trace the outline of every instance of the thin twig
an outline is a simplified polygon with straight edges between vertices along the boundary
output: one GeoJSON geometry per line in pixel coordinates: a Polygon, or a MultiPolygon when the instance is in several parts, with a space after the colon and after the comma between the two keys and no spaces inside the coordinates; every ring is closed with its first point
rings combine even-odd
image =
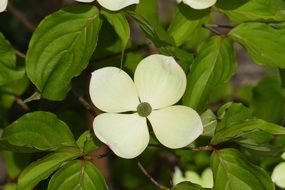
{"type": "Polygon", "coordinates": [[[73,90],[72,89],[72,93],[74,96],[83,107],[90,113],[95,117],[96,116],[99,114],[101,113],[97,110],[93,109],[93,107],[82,97],[76,92],[73,90]]]}
{"type": "Polygon", "coordinates": [[[19,11],[9,2],[8,6],[7,8],[10,13],[16,18],[20,21],[19,22],[23,24],[23,26],[25,26],[29,31],[33,32],[35,29],[36,28],[34,24],[30,21],[19,11]]]}
{"type": "Polygon", "coordinates": [[[26,55],[20,51],[19,50],[15,50],[17,56],[21,58],[25,59],[26,55]]]}
{"type": "Polygon", "coordinates": [[[155,185],[160,189],[163,190],[168,190],[170,189],[162,185],[152,178],[150,175],[142,165],[139,161],[137,164],[139,168],[148,179],[155,185]]]}
{"type": "Polygon", "coordinates": [[[30,111],[30,109],[26,103],[20,98],[16,96],[15,95],[15,100],[18,105],[26,111],[30,111]]]}
{"type": "MultiPolygon", "coordinates": [[[[104,56],[97,58],[91,61],[94,62],[98,62],[108,59],[116,57],[122,55],[122,51],[118,52],[116,52],[109,55],[104,56]]],[[[133,47],[130,48],[125,50],[124,53],[125,54],[129,53],[130,52],[134,52],[142,49],[146,47],[147,47],[148,44],[140,44],[140,45],[133,47]]]]}
{"type": "MultiPolygon", "coordinates": [[[[181,150],[187,150],[196,152],[207,151],[212,151],[213,149],[214,148],[210,145],[206,145],[208,146],[196,147],[193,148],[189,147],[183,147],[179,149],[181,150]]],[[[161,148],[165,148],[159,144],[149,144],[149,146],[154,147],[161,148]]]]}
{"type": "Polygon", "coordinates": [[[221,36],[222,34],[218,31],[212,27],[211,27],[207,25],[204,24],[201,26],[207,29],[217,35],[221,36]]]}
{"type": "Polygon", "coordinates": [[[235,27],[231,25],[214,24],[204,24],[205,27],[219,28],[226,28],[231,29],[235,27]]]}

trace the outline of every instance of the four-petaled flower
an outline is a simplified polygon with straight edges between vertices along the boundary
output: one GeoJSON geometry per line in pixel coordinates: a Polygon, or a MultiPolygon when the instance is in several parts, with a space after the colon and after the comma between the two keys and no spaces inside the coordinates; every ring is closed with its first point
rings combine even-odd
{"type": "Polygon", "coordinates": [[[135,71],[134,78],[134,83],[127,73],[115,67],[107,67],[94,71],[92,74],[90,85],[90,97],[95,106],[106,113],[98,115],[94,120],[93,127],[95,134],[99,139],[110,147],[114,153],[121,157],[129,159],[137,156],[142,153],[147,146],[149,141],[149,133],[147,123],[147,119],[150,123],[154,133],[160,143],[167,147],[174,149],[184,147],[191,143],[202,134],[203,128],[201,120],[196,111],[189,107],[178,105],[171,106],[180,100],[186,89],[186,76],[183,70],[176,62],[173,57],[158,55],[152,55],[143,59],[138,65],[135,71]]]}
{"type": "Polygon", "coordinates": [[[8,0],[0,0],[0,12],[2,12],[6,10],[8,2],[8,0]]]}
{"type": "Polygon", "coordinates": [[[182,2],[190,6],[191,8],[196,9],[204,9],[208,8],[212,6],[216,3],[217,0],[177,0],[178,3],[182,2]]]}
{"type": "MultiPolygon", "coordinates": [[[[97,0],[98,3],[103,7],[107,9],[112,11],[116,11],[124,8],[130,5],[134,4],[138,4],[139,2],[139,0],[97,0]]],[[[87,3],[95,1],[96,0],[77,0],[75,1],[83,2],[87,3]]]]}

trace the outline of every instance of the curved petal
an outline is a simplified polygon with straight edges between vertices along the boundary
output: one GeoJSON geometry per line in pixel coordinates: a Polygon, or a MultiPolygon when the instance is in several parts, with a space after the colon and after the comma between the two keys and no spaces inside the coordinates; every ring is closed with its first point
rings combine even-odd
{"type": "Polygon", "coordinates": [[[273,182],[278,186],[282,188],[285,188],[285,162],[281,162],[283,163],[278,164],[274,169],[271,177],[273,182]]]}
{"type": "Polygon", "coordinates": [[[2,12],[6,10],[8,2],[8,0],[0,0],[0,12],[2,12]]]}
{"type": "Polygon", "coordinates": [[[89,3],[94,1],[96,0],[74,0],[76,1],[85,3],[89,3]]]}
{"type": "Polygon", "coordinates": [[[189,107],[183,106],[173,106],[158,110],[154,110],[148,117],[154,131],[155,135],[160,142],[167,147],[175,149],[176,148],[181,148],[186,146],[191,143],[201,135],[203,131],[203,127],[202,122],[199,116],[196,111],[189,107]]]}
{"type": "Polygon", "coordinates": [[[205,188],[211,188],[209,189],[213,188],[213,173],[211,169],[212,168],[206,168],[201,175],[201,186],[205,188]]]}
{"type": "Polygon", "coordinates": [[[204,9],[208,8],[212,6],[216,3],[216,0],[182,0],[184,3],[188,5],[194,9],[204,9]]]}
{"type": "Polygon", "coordinates": [[[110,147],[114,153],[120,157],[128,159],[133,158],[137,156],[142,153],[147,146],[149,141],[149,134],[147,125],[146,118],[140,117],[137,113],[133,114],[120,114],[104,113],[96,117],[93,124],[93,128],[96,136],[99,139],[110,147]]]}
{"type": "Polygon", "coordinates": [[[285,160],[285,151],[281,156],[281,158],[285,160]]]}
{"type": "Polygon", "coordinates": [[[134,4],[138,4],[139,2],[139,0],[97,0],[98,3],[105,8],[112,11],[116,11],[124,8],[130,5],[134,4]]]}
{"type": "Polygon", "coordinates": [[[142,102],[147,102],[151,105],[153,109],[163,108],[174,104],[181,98],[185,91],[186,85],[186,76],[184,72],[180,66],[176,62],[173,57],[155,54],[147,57],[140,62],[137,67],[135,72],[134,79],[138,92],[140,98],[142,102]]]}
{"type": "Polygon", "coordinates": [[[101,110],[107,112],[113,112],[113,113],[129,111],[135,111],[140,102],[139,102],[137,93],[136,88],[132,80],[128,74],[118,68],[114,67],[107,67],[94,71],[91,78],[89,90],[91,99],[95,106],[101,110]]]}

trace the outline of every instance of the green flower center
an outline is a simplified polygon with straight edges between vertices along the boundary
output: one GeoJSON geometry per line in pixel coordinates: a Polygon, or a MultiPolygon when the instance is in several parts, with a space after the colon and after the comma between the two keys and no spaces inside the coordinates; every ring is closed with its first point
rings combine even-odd
{"type": "Polygon", "coordinates": [[[150,104],[146,102],[142,102],[144,103],[140,103],[137,107],[137,111],[140,116],[145,117],[149,116],[152,111],[152,108],[150,104]]]}

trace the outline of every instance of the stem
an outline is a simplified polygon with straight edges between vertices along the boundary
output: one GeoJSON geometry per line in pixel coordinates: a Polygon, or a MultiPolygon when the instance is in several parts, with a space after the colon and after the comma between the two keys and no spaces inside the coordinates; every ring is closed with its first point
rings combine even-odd
{"type": "Polygon", "coordinates": [[[207,24],[204,24],[201,26],[207,29],[217,35],[221,36],[222,34],[218,31],[212,27],[207,24]]]}
{"type": "Polygon", "coordinates": [[[139,168],[146,177],[155,185],[161,190],[168,190],[170,189],[162,185],[152,178],[150,175],[142,165],[139,161],[137,164],[139,168]]]}
{"type": "Polygon", "coordinates": [[[7,8],[10,13],[16,18],[20,21],[19,22],[23,24],[23,26],[25,26],[28,30],[32,32],[36,29],[35,25],[31,22],[18,10],[9,2],[8,6],[7,8]]]}
{"type": "Polygon", "coordinates": [[[228,25],[214,24],[205,24],[202,26],[206,27],[217,28],[226,28],[231,29],[235,27],[236,26],[228,25]]]}
{"type": "Polygon", "coordinates": [[[100,114],[100,111],[98,110],[93,109],[93,107],[82,97],[76,92],[73,90],[72,89],[72,93],[79,103],[91,114],[95,117],[96,116],[100,114]]]}
{"type": "Polygon", "coordinates": [[[16,96],[15,95],[15,100],[18,105],[22,108],[27,111],[30,111],[30,109],[26,103],[20,98],[16,96]]]}
{"type": "MultiPolygon", "coordinates": [[[[181,150],[188,150],[196,152],[207,151],[211,151],[215,149],[210,145],[206,145],[208,146],[196,147],[193,148],[189,147],[185,147],[179,149],[181,150]]],[[[160,148],[162,148],[162,146],[158,144],[149,144],[149,146],[160,148]]]]}
{"type": "MultiPolygon", "coordinates": [[[[92,62],[98,62],[103,61],[107,59],[114,58],[114,57],[122,55],[122,51],[118,52],[108,55],[104,56],[103,56],[93,60],[92,62]]],[[[137,51],[146,47],[147,47],[148,44],[140,44],[140,45],[127,49],[124,51],[124,54],[128,54],[126,53],[137,51]]]]}
{"type": "Polygon", "coordinates": [[[15,50],[16,55],[21,58],[25,59],[26,55],[20,51],[19,50],[15,50]]]}

